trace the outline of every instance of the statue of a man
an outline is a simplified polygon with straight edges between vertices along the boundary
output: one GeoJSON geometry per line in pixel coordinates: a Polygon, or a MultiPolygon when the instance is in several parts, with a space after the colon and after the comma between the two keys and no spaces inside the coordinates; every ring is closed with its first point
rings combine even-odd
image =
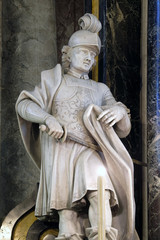
{"type": "Polygon", "coordinates": [[[35,215],[40,218],[48,218],[54,216],[54,213],[58,211],[59,219],[59,234],[56,240],[65,239],[82,239],[87,236],[90,239],[98,239],[97,180],[99,173],[99,169],[103,169],[105,181],[106,239],[114,240],[117,239],[123,239],[127,240],[136,239],[134,232],[134,207],[133,184],[133,169],[132,162],[127,152],[118,137],[126,137],[130,131],[130,120],[127,109],[122,103],[116,102],[109,89],[106,85],[89,79],[88,74],[95,64],[95,57],[99,54],[101,46],[101,42],[97,33],[101,28],[101,24],[97,18],[91,14],[86,14],[78,21],[82,29],[74,33],[69,40],[68,46],[64,46],[62,50],[62,66],[59,64],[53,69],[41,72],[41,84],[35,88],[32,92],[24,91],[20,94],[16,106],[20,126],[23,139],[28,152],[40,168],[41,161],[41,169],[40,182],[36,204],[35,215]]]}

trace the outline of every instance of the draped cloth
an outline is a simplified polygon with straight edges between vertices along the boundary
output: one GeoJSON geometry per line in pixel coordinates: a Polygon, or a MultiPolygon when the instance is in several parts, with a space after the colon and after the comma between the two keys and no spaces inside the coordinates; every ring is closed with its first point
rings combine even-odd
{"type": "Polygon", "coordinates": [[[62,72],[61,65],[57,64],[55,68],[48,70],[43,71],[41,74],[41,83],[38,87],[37,85],[34,90],[29,92],[30,91],[22,91],[18,98],[15,106],[19,125],[20,130],[23,142],[26,149],[29,155],[39,170],[41,167],[41,148],[40,137],[39,124],[34,123],[27,121],[20,116],[17,109],[18,105],[22,100],[26,99],[30,99],[38,105],[42,109],[46,112],[50,114],[51,114],[52,105],[53,103],[53,99],[57,90],[61,83],[62,77],[62,72]]]}
{"type": "Polygon", "coordinates": [[[115,132],[113,128],[103,129],[99,121],[97,121],[97,117],[103,110],[99,107],[94,105],[90,105],[85,112],[83,118],[85,126],[92,135],[97,142],[101,149],[104,155],[106,162],[106,166],[116,192],[119,202],[119,213],[113,217],[113,222],[112,226],[118,230],[118,240],[139,240],[138,236],[135,230],[135,207],[134,196],[133,165],[132,160],[129,154],[119,138],[115,132]]]}

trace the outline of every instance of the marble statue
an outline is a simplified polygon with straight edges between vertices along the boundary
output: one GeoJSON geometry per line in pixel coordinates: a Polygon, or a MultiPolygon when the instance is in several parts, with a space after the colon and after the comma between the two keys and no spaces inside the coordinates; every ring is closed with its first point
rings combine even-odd
{"type": "Polygon", "coordinates": [[[67,45],[62,48],[62,66],[59,64],[52,69],[41,72],[41,83],[32,91],[23,91],[19,97],[16,106],[19,124],[23,141],[28,152],[31,157],[40,169],[40,181],[35,210],[35,215],[40,219],[54,220],[58,212],[59,220],[59,234],[56,240],[65,239],[98,239],[97,217],[97,180],[99,173],[99,169],[104,169],[105,186],[106,230],[106,239],[113,240],[118,239],[129,240],[138,239],[134,225],[135,214],[133,180],[133,166],[132,161],[127,151],[119,139],[125,137],[129,134],[131,126],[128,108],[120,102],[117,102],[106,85],[89,79],[88,74],[96,63],[94,58],[99,54],[101,47],[101,43],[98,33],[101,28],[101,24],[97,18],[91,14],[86,14],[78,20],[81,29],[72,34],[67,45]]]}

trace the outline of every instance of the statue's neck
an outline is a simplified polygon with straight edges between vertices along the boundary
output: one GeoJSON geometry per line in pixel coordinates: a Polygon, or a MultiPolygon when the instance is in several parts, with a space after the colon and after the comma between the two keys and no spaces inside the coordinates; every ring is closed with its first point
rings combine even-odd
{"type": "Polygon", "coordinates": [[[69,72],[68,70],[67,74],[80,79],[87,79],[85,80],[89,79],[88,74],[86,73],[81,73],[74,71],[76,70],[69,69],[69,72]]]}

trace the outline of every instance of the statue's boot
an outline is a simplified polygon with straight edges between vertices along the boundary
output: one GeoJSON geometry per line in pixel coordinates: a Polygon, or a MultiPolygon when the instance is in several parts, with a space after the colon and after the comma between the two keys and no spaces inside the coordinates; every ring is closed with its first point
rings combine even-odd
{"type": "MultiPolygon", "coordinates": [[[[86,231],[86,235],[88,239],[89,240],[98,240],[98,231],[97,227],[90,227],[92,228],[87,228],[86,231]]],[[[106,240],[117,240],[117,237],[118,233],[117,229],[116,229],[112,227],[108,227],[110,228],[106,229],[106,240]]]]}
{"type": "Polygon", "coordinates": [[[59,234],[57,238],[54,240],[80,240],[84,239],[85,235],[85,229],[88,225],[84,227],[83,224],[83,217],[81,220],[81,216],[80,218],[79,213],[73,210],[67,209],[62,210],[58,211],[59,217],[59,234]]]}
{"type": "Polygon", "coordinates": [[[84,239],[84,235],[81,235],[76,233],[74,234],[69,235],[71,234],[62,234],[56,238],[54,239],[57,240],[80,240],[84,239]]]}

